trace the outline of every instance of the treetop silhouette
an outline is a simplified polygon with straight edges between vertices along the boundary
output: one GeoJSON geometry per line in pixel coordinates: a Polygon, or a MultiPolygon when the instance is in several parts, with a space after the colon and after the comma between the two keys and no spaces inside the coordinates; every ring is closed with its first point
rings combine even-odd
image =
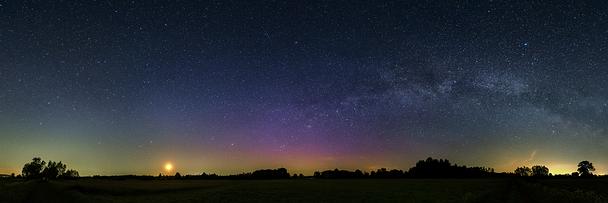
{"type": "Polygon", "coordinates": [[[595,171],[595,169],[592,163],[586,160],[585,161],[581,161],[578,165],[578,169],[577,170],[579,173],[581,177],[589,177],[594,176],[592,173],[592,171],[595,171]]]}
{"type": "Polygon", "coordinates": [[[34,157],[30,163],[25,164],[22,170],[22,177],[29,179],[36,179],[41,178],[46,179],[69,178],[74,178],[79,177],[79,173],[75,170],[67,170],[67,166],[60,161],[60,162],[49,161],[48,164],[39,157],[34,157]]]}

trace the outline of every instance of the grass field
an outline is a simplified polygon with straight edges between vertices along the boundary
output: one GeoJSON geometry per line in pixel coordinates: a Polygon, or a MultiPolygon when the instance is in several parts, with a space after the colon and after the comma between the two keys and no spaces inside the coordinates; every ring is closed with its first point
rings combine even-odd
{"type": "Polygon", "coordinates": [[[305,179],[293,180],[108,180],[80,179],[73,180],[42,182],[44,181],[22,181],[0,180],[0,202],[167,202],[574,202],[578,201],[593,202],[606,202],[608,195],[608,180],[598,179],[589,180],[581,179],[556,179],[532,181],[513,179],[376,179],[350,180],[309,180],[305,179]]]}

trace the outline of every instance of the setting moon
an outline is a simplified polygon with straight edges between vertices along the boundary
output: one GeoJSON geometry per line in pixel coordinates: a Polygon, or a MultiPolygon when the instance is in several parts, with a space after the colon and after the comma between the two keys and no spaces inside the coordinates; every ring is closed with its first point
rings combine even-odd
{"type": "Polygon", "coordinates": [[[167,171],[171,171],[173,169],[173,165],[171,163],[167,163],[164,165],[164,169],[167,171]]]}

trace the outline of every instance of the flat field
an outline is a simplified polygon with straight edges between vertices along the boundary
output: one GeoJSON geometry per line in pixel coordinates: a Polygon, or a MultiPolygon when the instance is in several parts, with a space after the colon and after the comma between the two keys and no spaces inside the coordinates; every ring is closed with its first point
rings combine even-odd
{"type": "Polygon", "coordinates": [[[177,202],[574,202],[578,201],[595,202],[608,202],[608,179],[557,179],[535,180],[507,179],[379,179],[333,180],[300,179],[292,180],[108,180],[86,179],[55,181],[36,181],[0,180],[0,202],[177,202]]]}

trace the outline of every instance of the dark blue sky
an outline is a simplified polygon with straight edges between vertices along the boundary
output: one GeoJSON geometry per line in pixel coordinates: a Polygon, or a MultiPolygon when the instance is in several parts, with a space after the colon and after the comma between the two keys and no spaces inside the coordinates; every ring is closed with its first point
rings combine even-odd
{"type": "Polygon", "coordinates": [[[21,164],[33,156],[70,163],[84,174],[157,174],[165,162],[172,162],[177,170],[187,173],[211,172],[228,173],[280,166],[304,173],[328,168],[371,169],[380,167],[405,168],[428,156],[448,158],[458,163],[493,167],[500,171],[510,171],[520,165],[544,164],[558,174],[573,171],[579,160],[588,159],[595,162],[600,173],[605,173],[608,117],[608,4],[601,2],[486,1],[480,2],[430,1],[384,2],[350,1],[88,1],[84,2],[0,1],[0,140],[0,172],[19,172],[21,164]]]}

